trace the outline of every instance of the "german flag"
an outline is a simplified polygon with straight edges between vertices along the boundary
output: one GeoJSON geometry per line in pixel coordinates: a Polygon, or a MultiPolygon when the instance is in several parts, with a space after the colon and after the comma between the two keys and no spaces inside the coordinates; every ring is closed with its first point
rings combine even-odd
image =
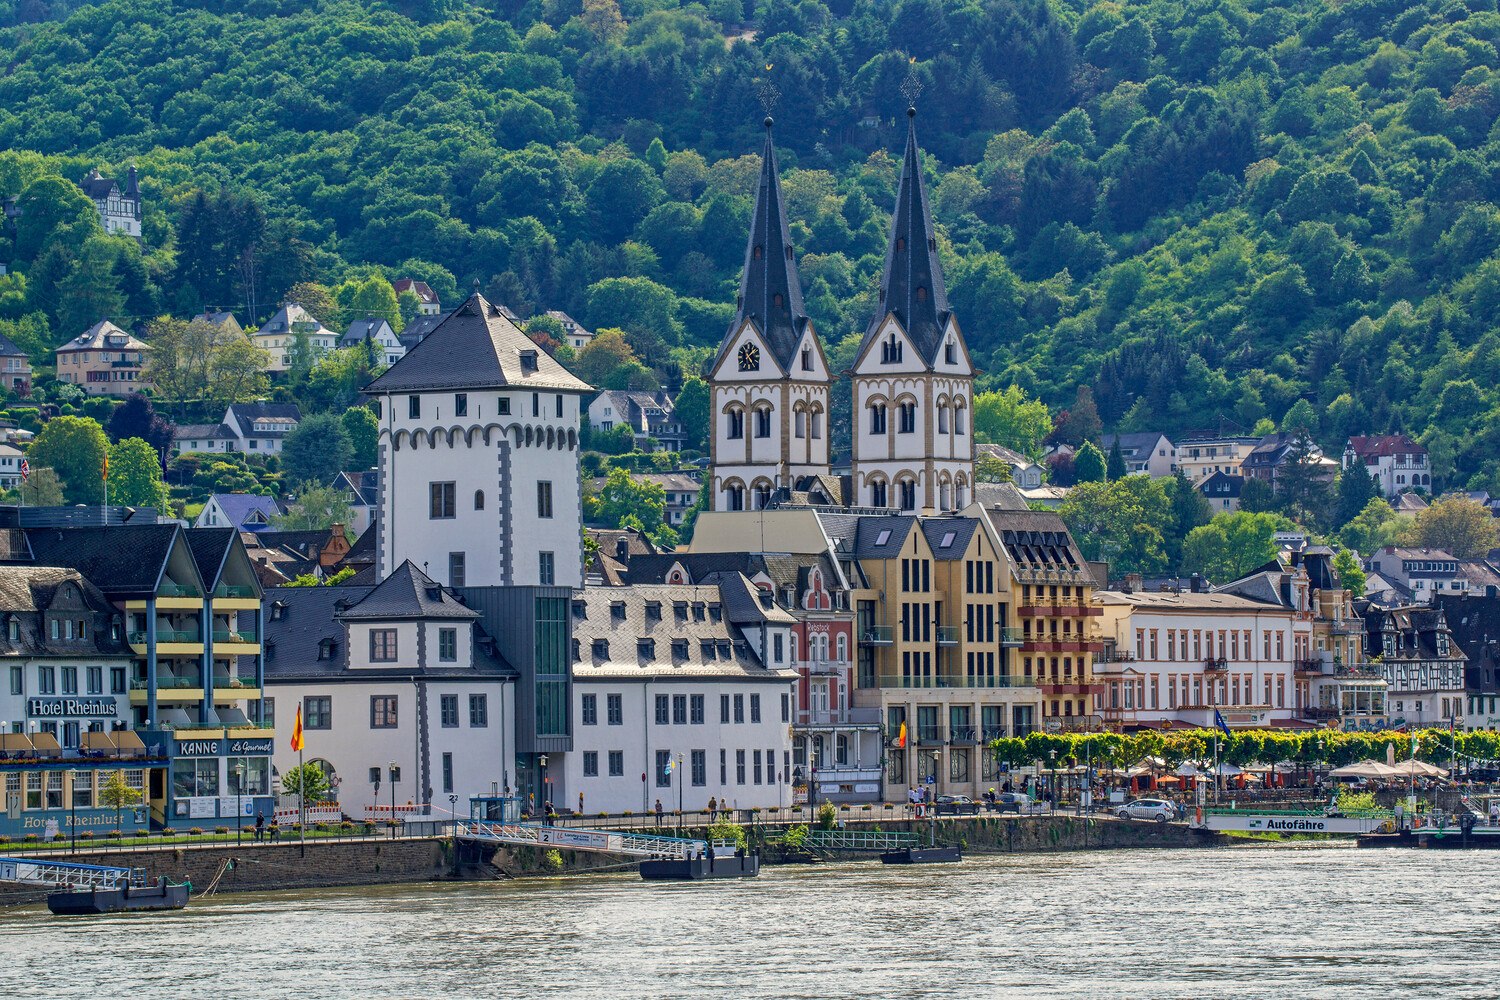
{"type": "Polygon", "coordinates": [[[291,741],[291,750],[301,752],[304,748],[303,727],[302,706],[298,704],[291,741]]]}
{"type": "Polygon", "coordinates": [[[907,727],[904,720],[900,725],[897,737],[893,745],[897,748],[905,748],[907,743],[907,727]]]}

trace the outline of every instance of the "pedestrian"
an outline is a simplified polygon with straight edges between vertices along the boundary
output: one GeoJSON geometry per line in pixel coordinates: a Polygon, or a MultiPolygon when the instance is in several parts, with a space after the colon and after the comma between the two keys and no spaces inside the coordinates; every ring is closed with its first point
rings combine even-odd
{"type": "Polygon", "coordinates": [[[270,837],[270,841],[274,843],[279,841],[279,836],[280,832],[279,821],[273,817],[269,827],[270,837]]]}
{"type": "Polygon", "coordinates": [[[655,813],[658,826],[662,825],[664,814],[664,810],[661,800],[658,798],[655,803],[655,813]]]}
{"type": "Polygon", "coordinates": [[[578,797],[578,814],[581,820],[584,812],[584,793],[580,790],[578,797]]]}
{"type": "Polygon", "coordinates": [[[265,819],[264,810],[257,811],[254,832],[254,840],[259,841],[263,840],[264,834],[265,819]]]}
{"type": "Polygon", "coordinates": [[[711,822],[715,822],[717,818],[718,805],[716,797],[711,796],[710,800],[708,802],[708,808],[711,822]]]}
{"type": "Polygon", "coordinates": [[[555,825],[557,820],[557,812],[552,802],[548,801],[545,808],[545,813],[546,819],[549,825],[555,825]]]}
{"type": "Polygon", "coordinates": [[[1500,800],[1491,800],[1489,807],[1489,826],[1500,826],[1500,800]]]}

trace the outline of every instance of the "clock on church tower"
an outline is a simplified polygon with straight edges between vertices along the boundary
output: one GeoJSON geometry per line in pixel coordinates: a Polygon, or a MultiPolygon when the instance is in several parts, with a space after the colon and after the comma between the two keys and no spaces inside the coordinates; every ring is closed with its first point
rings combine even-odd
{"type": "Polygon", "coordinates": [[[744,343],[738,353],[738,367],[740,371],[745,372],[759,371],[760,367],[761,356],[759,348],[754,343],[744,343]]]}

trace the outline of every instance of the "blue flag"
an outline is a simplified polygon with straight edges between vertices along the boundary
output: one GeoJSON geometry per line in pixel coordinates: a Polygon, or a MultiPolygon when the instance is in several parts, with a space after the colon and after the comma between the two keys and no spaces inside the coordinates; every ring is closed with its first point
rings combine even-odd
{"type": "Polygon", "coordinates": [[[1233,735],[1228,726],[1226,721],[1219,710],[1215,708],[1214,723],[1215,727],[1222,731],[1226,737],[1233,735]]]}
{"type": "Polygon", "coordinates": [[[670,778],[674,768],[674,764],[673,759],[669,758],[663,770],[663,778],[670,778]]]}

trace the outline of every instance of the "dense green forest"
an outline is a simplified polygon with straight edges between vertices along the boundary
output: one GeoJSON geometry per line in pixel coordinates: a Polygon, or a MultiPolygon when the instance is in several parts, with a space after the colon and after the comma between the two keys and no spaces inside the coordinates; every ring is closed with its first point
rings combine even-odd
{"type": "Polygon", "coordinates": [[[71,337],[90,304],[108,303],[121,323],[224,304],[260,318],[299,280],[335,284],[371,271],[424,278],[450,303],[476,281],[522,315],[562,308],[590,327],[621,327],[640,365],[621,367],[628,381],[679,384],[719,338],[732,310],[766,103],[772,104],[808,306],[836,362],[846,362],[874,307],[910,75],[921,84],[918,122],[953,302],[989,389],[1019,385],[1060,411],[1088,384],[1105,427],[1173,431],[1298,417],[1330,451],[1350,432],[1406,430],[1431,448],[1440,486],[1500,487],[1500,127],[1500,19],[1493,1],[1295,0],[934,0],[676,4],[668,0],[324,2],[0,2],[0,197],[16,196],[26,213],[0,253],[16,274],[0,280],[0,318],[39,347],[71,337]],[[144,248],[101,235],[51,176],[76,180],[94,165],[116,174],[135,162],[147,199],[144,248]]]}

